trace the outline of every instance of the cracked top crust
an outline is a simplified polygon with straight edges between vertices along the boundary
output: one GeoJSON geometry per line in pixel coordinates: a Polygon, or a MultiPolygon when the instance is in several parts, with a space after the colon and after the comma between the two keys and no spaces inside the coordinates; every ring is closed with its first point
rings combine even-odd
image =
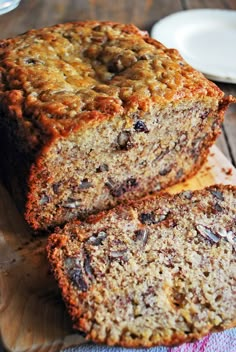
{"type": "Polygon", "coordinates": [[[0,42],[0,100],[3,111],[23,119],[24,127],[29,130],[36,126],[47,135],[64,135],[71,131],[116,115],[127,118],[139,109],[141,115],[151,110],[153,105],[166,106],[170,101],[174,103],[182,99],[196,99],[200,97],[212,97],[219,101],[223,96],[221,90],[188,65],[175,49],[168,49],[132,25],[125,25],[109,22],[98,22],[94,21],[69,23],[31,31],[12,39],[7,39],[0,42]]]}

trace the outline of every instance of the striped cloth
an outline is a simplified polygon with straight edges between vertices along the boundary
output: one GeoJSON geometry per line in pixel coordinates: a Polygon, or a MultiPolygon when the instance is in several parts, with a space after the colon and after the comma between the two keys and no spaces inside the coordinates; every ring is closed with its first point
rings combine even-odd
{"type": "Polygon", "coordinates": [[[189,343],[183,345],[179,347],[171,348],[162,351],[169,352],[236,352],[236,329],[231,329],[221,333],[217,333],[209,335],[197,342],[189,344],[189,343]]]}
{"type": "Polygon", "coordinates": [[[69,352],[236,352],[236,329],[230,329],[220,333],[211,334],[198,341],[194,343],[187,343],[182,345],[178,347],[167,348],[163,347],[155,347],[147,349],[134,349],[132,348],[130,349],[118,347],[110,347],[91,344],[87,344],[79,346],[80,347],[69,348],[64,351],[69,352]]]}

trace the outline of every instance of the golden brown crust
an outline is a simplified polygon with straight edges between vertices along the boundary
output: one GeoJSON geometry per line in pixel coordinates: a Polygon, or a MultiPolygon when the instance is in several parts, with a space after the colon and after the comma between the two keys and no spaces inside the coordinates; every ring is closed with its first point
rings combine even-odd
{"type": "Polygon", "coordinates": [[[171,102],[204,95],[221,99],[223,95],[219,88],[207,80],[199,73],[185,63],[176,50],[166,48],[158,42],[152,39],[132,25],[125,25],[108,22],[93,22],[68,23],[38,30],[32,30],[16,38],[4,40],[0,43],[1,67],[1,103],[8,113],[16,115],[23,122],[25,131],[31,131],[27,138],[32,138],[32,130],[52,136],[65,135],[80,128],[99,123],[101,119],[112,117],[116,114],[123,114],[125,119],[137,105],[140,110],[147,111],[154,102],[164,106],[171,102]]]}
{"type": "Polygon", "coordinates": [[[186,191],[179,195],[161,194],[159,198],[155,196],[149,197],[89,218],[87,223],[70,223],[49,237],[47,249],[52,268],[74,323],[74,327],[85,332],[87,338],[99,343],[129,347],[150,347],[156,345],[174,345],[198,339],[210,333],[236,326],[235,312],[236,308],[233,298],[234,286],[233,282],[236,246],[233,239],[235,236],[236,186],[215,185],[200,191],[190,192],[186,191]]]}
{"type": "MultiPolygon", "coordinates": [[[[106,216],[113,213],[114,211],[118,211],[122,212],[123,207],[135,207],[135,205],[140,204],[147,202],[151,204],[153,200],[154,201],[159,198],[163,198],[167,200],[168,201],[172,200],[173,198],[174,197],[178,198],[180,196],[177,194],[174,196],[171,194],[164,190],[162,190],[157,193],[153,194],[149,194],[142,198],[137,200],[132,200],[128,201],[125,205],[119,205],[112,209],[106,211],[102,211],[97,214],[95,214],[91,215],[86,218],[86,223],[90,224],[94,224],[100,221],[106,216]]],[[[225,188],[231,192],[235,192],[236,190],[236,185],[232,185],[216,184],[217,185],[208,186],[201,190],[195,190],[194,192],[196,196],[198,196],[203,193],[207,194],[211,189],[215,188],[223,192],[225,188]]],[[[74,227],[78,230],[75,231],[79,231],[79,226],[80,225],[84,223],[82,222],[77,220],[76,222],[74,219],[73,223],[77,226],[74,227]]],[[[60,232],[60,228],[57,228],[58,232],[60,232]]],[[[54,235],[53,233],[50,237],[54,235]]],[[[57,233],[56,231],[55,234],[57,233]]]]}

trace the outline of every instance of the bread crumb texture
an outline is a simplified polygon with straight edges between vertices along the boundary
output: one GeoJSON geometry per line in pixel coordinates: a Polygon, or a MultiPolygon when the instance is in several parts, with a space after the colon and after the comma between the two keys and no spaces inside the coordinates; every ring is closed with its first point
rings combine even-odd
{"type": "Polygon", "coordinates": [[[91,217],[85,223],[71,222],[50,236],[47,247],[49,260],[76,328],[85,332],[88,339],[110,345],[135,346],[173,345],[199,338],[211,332],[236,326],[236,314],[236,188],[229,186],[213,186],[201,191],[186,191],[174,196],[164,194],[159,197],[152,197],[91,217]]]}

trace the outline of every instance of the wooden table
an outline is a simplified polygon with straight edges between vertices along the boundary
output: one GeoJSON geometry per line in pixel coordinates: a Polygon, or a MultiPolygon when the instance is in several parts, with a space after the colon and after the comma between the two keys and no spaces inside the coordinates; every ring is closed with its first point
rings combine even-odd
{"type": "MultiPolygon", "coordinates": [[[[224,8],[236,10],[236,0],[135,0],[116,0],[118,1],[107,0],[22,0],[19,7],[10,13],[0,16],[0,38],[10,37],[24,32],[32,28],[37,28],[51,25],[62,22],[78,20],[88,20],[93,19],[117,21],[127,23],[133,23],[142,29],[149,30],[156,21],[174,12],[182,10],[197,8],[224,8]]],[[[227,112],[221,135],[217,142],[218,146],[235,167],[236,165],[236,104],[233,104],[227,112]]],[[[236,85],[230,84],[218,84],[226,94],[231,94],[236,96],[236,85]]]]}

